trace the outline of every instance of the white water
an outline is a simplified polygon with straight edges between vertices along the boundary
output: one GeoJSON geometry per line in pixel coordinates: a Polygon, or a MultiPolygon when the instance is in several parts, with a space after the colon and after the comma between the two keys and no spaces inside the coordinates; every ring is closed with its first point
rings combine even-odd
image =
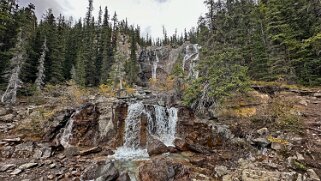
{"type": "Polygon", "coordinates": [[[155,51],[156,57],[156,61],[153,62],[153,64],[152,77],[155,81],[157,78],[157,70],[159,61],[159,57],[158,56],[157,51],[155,51]]]}
{"type": "Polygon", "coordinates": [[[177,119],[177,109],[175,108],[166,109],[165,107],[160,106],[156,105],[155,107],[154,105],[155,110],[156,122],[156,128],[155,136],[156,136],[167,146],[172,146],[174,145],[173,143],[175,138],[177,119]]]}
{"type": "Polygon", "coordinates": [[[154,121],[151,115],[152,113],[146,110],[144,104],[140,102],[136,103],[130,104],[128,108],[128,113],[127,117],[125,121],[125,126],[124,145],[116,150],[113,157],[117,159],[139,159],[148,158],[147,149],[140,146],[141,116],[143,114],[147,115],[148,123],[148,130],[149,134],[154,136],[164,143],[167,146],[173,146],[174,141],[176,132],[177,116],[177,108],[170,108],[170,109],[160,106],[156,105],[154,106],[155,112],[155,119],[154,121]]]}
{"type": "Polygon", "coordinates": [[[61,145],[65,148],[68,148],[72,146],[69,144],[69,140],[72,135],[72,130],[74,121],[75,120],[71,118],[67,124],[68,124],[65,128],[61,137],[60,140],[61,145]]]}
{"type": "Polygon", "coordinates": [[[199,48],[200,48],[198,44],[195,44],[191,45],[187,45],[185,48],[185,55],[183,61],[183,71],[185,71],[185,68],[187,61],[190,61],[188,71],[188,77],[197,78],[198,78],[199,74],[198,70],[196,69],[197,63],[199,60],[199,48]],[[195,56],[192,60],[190,59],[194,56],[195,56]]]}
{"type": "Polygon", "coordinates": [[[164,143],[168,146],[174,146],[174,141],[176,137],[175,138],[176,132],[177,123],[178,117],[178,109],[173,107],[169,109],[168,110],[169,115],[168,117],[169,123],[168,127],[169,127],[168,131],[167,144],[166,142],[164,143]]]}
{"type": "Polygon", "coordinates": [[[139,148],[140,138],[140,128],[141,126],[140,117],[143,112],[145,112],[144,109],[144,105],[140,102],[138,103],[137,103],[129,105],[128,109],[128,113],[127,117],[125,121],[125,141],[124,146],[128,148],[138,149],[139,148]]]}
{"type": "Polygon", "coordinates": [[[197,66],[197,62],[199,61],[199,46],[198,44],[194,44],[193,47],[195,54],[193,55],[197,54],[196,55],[193,60],[191,60],[189,71],[189,77],[192,77],[197,79],[199,75],[199,73],[196,66],[197,66]]]}
{"type": "Polygon", "coordinates": [[[151,117],[147,114],[146,114],[145,109],[143,103],[139,102],[138,103],[130,104],[128,108],[128,113],[127,117],[125,121],[125,130],[124,141],[125,141],[123,146],[118,148],[113,156],[114,158],[119,159],[124,159],[143,158],[147,158],[148,156],[147,150],[145,148],[141,148],[139,144],[140,142],[140,130],[141,124],[140,120],[141,116],[144,112],[148,117],[151,117]]]}

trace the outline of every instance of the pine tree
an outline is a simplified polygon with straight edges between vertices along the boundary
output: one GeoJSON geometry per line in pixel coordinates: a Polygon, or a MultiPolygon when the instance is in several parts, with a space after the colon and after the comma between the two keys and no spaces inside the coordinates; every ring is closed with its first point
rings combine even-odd
{"type": "Polygon", "coordinates": [[[128,84],[133,85],[137,80],[138,71],[139,71],[137,63],[137,54],[136,56],[137,46],[136,37],[134,32],[132,32],[131,39],[131,50],[130,59],[127,60],[125,64],[126,79],[128,84]]]}
{"type": "Polygon", "coordinates": [[[48,50],[47,46],[47,42],[46,37],[45,39],[42,46],[42,51],[41,55],[39,59],[39,64],[37,70],[38,68],[37,77],[35,81],[36,86],[38,90],[41,90],[44,84],[45,76],[44,71],[45,73],[45,68],[44,66],[46,54],[48,50]]]}
{"type": "Polygon", "coordinates": [[[19,76],[21,72],[21,68],[26,58],[26,53],[25,46],[26,40],[27,39],[23,38],[22,29],[18,35],[18,37],[16,47],[12,50],[14,55],[12,59],[10,60],[12,68],[10,75],[9,81],[5,93],[2,95],[1,102],[6,103],[14,103],[16,102],[17,92],[19,87],[21,87],[22,83],[22,82],[19,78],[19,76]]]}

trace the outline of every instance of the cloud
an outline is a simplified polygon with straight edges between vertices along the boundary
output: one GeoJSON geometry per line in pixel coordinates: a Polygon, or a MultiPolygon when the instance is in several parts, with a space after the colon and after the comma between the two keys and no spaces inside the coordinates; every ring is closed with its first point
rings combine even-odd
{"type": "Polygon", "coordinates": [[[159,3],[164,3],[170,1],[168,0],[154,0],[159,3]]]}
{"type": "Polygon", "coordinates": [[[43,17],[43,16],[50,7],[52,9],[54,14],[56,15],[61,13],[65,11],[67,6],[65,5],[69,5],[67,3],[63,5],[58,2],[60,0],[21,0],[23,1],[19,1],[19,5],[26,6],[31,3],[35,5],[36,9],[36,16],[39,18],[43,17]]]}
{"type": "MultiPolygon", "coordinates": [[[[206,8],[204,5],[202,0],[94,0],[94,10],[93,14],[97,18],[99,6],[107,6],[111,16],[116,10],[119,20],[128,18],[128,23],[138,25],[141,27],[142,36],[146,36],[147,33],[154,38],[161,37],[163,36],[162,26],[164,25],[168,33],[169,34],[173,34],[177,28],[179,34],[184,33],[184,28],[189,29],[196,26],[199,16],[206,12],[206,8]]],[[[88,0],[20,0],[19,2],[25,6],[30,3],[34,3],[36,7],[36,15],[40,19],[47,9],[51,7],[57,17],[61,12],[67,18],[72,15],[74,20],[76,20],[86,15],[88,0]]]]}
{"type": "Polygon", "coordinates": [[[150,37],[152,33],[152,27],[150,26],[146,26],[148,27],[145,27],[141,33],[142,36],[145,37],[148,35],[150,37]]]}

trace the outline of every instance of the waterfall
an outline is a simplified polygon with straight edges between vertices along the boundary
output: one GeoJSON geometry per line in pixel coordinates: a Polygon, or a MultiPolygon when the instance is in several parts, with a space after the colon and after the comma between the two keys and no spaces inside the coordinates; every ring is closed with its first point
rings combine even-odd
{"type": "Polygon", "coordinates": [[[72,115],[68,123],[68,124],[64,130],[62,134],[60,139],[60,143],[64,148],[68,148],[72,146],[69,143],[69,141],[72,135],[72,131],[74,120],[72,117],[72,115]]]}
{"type": "Polygon", "coordinates": [[[173,107],[169,109],[168,110],[169,115],[168,118],[169,122],[168,125],[169,129],[168,131],[168,135],[167,139],[165,143],[168,146],[174,146],[174,141],[176,137],[175,138],[176,132],[177,123],[178,117],[178,109],[173,107]]]}
{"type": "Polygon", "coordinates": [[[141,115],[144,111],[144,105],[140,102],[138,103],[137,103],[129,105],[128,110],[128,115],[125,121],[125,141],[124,146],[130,148],[138,149],[139,148],[140,132],[140,125],[141,127],[140,118],[141,115]]]}
{"type": "Polygon", "coordinates": [[[183,70],[184,72],[185,70],[186,61],[189,59],[190,59],[191,55],[190,54],[190,50],[189,52],[190,48],[188,44],[185,48],[185,55],[183,61],[183,66],[182,64],[183,68],[182,66],[183,70]]]}
{"type": "Polygon", "coordinates": [[[156,122],[156,129],[155,136],[156,136],[167,146],[172,146],[175,144],[173,144],[175,137],[176,130],[177,116],[177,110],[176,108],[172,108],[168,109],[164,107],[156,105],[155,107],[154,105],[155,110],[156,122]]]}
{"type": "Polygon", "coordinates": [[[167,146],[172,146],[175,138],[177,121],[177,108],[168,108],[157,105],[153,106],[155,111],[151,111],[147,110],[142,102],[137,102],[139,103],[130,104],[128,108],[128,114],[125,120],[125,126],[124,145],[116,150],[113,158],[120,159],[146,158],[148,157],[147,149],[142,147],[140,144],[141,126],[141,116],[146,114],[148,121],[148,133],[154,136],[164,143],[167,146]]]}
{"type": "Polygon", "coordinates": [[[188,73],[188,77],[198,78],[199,74],[198,70],[196,68],[197,64],[199,60],[199,48],[200,48],[198,44],[195,44],[191,45],[187,45],[185,48],[185,55],[183,61],[183,71],[185,71],[185,67],[189,60],[188,73]],[[192,60],[191,58],[194,56],[194,57],[192,60]]]}
{"type": "MultiPolygon", "coordinates": [[[[128,113],[127,117],[125,121],[125,126],[124,145],[116,150],[114,156],[115,158],[122,159],[143,158],[149,157],[146,149],[140,148],[140,128],[141,124],[140,119],[142,114],[144,113],[146,114],[144,107],[144,103],[139,102],[138,103],[130,104],[128,108],[128,113]]],[[[150,117],[149,115],[146,116],[150,117]]]]}
{"type": "Polygon", "coordinates": [[[197,63],[199,59],[199,46],[198,44],[194,44],[193,47],[195,53],[192,55],[196,55],[191,61],[189,71],[189,77],[192,77],[197,79],[199,75],[199,73],[196,66],[197,66],[197,63]]]}
{"type": "Polygon", "coordinates": [[[155,81],[157,78],[157,71],[159,60],[159,59],[156,49],[155,51],[156,57],[156,61],[153,62],[152,77],[155,81]]]}

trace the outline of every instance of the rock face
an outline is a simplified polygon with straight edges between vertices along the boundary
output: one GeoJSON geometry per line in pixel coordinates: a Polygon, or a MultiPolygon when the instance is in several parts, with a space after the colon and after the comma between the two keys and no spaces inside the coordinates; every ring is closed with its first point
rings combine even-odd
{"type": "MultiPolygon", "coordinates": [[[[92,104],[88,103],[75,112],[71,117],[68,124],[71,124],[71,120],[72,122],[71,129],[71,133],[68,140],[70,145],[77,146],[96,146],[100,135],[99,130],[99,122],[98,124],[99,113],[94,104],[92,104]]],[[[61,139],[65,139],[62,137],[66,136],[66,129],[68,129],[68,125],[64,131],[61,137],[61,139]]]]}
{"type": "Polygon", "coordinates": [[[178,63],[178,57],[184,57],[182,61],[182,68],[185,72],[188,77],[197,77],[198,73],[196,70],[196,66],[199,59],[199,51],[200,47],[196,44],[191,44],[187,42],[180,47],[174,48],[169,46],[157,47],[151,47],[147,49],[143,49],[140,54],[139,59],[140,67],[139,80],[140,80],[139,84],[143,86],[147,86],[150,79],[153,79],[159,81],[165,81],[167,77],[171,74],[174,67],[174,65],[178,63]]]}
{"type": "Polygon", "coordinates": [[[65,127],[68,121],[72,115],[75,111],[74,109],[66,109],[68,110],[63,110],[56,113],[50,118],[47,124],[49,124],[44,127],[46,133],[43,138],[46,141],[53,141],[53,140],[61,130],[61,129],[65,127]]]}
{"type": "MultiPolygon", "coordinates": [[[[198,148],[208,148],[204,150],[204,151],[213,147],[214,143],[214,134],[212,134],[212,129],[210,125],[207,122],[203,121],[197,119],[191,110],[187,108],[181,107],[179,110],[178,114],[179,120],[177,126],[177,137],[178,137],[186,141],[186,142],[189,146],[189,148],[193,147],[195,149],[194,150],[198,148]]],[[[177,148],[180,149],[179,147],[183,147],[181,149],[185,149],[184,146],[180,146],[177,148]]]]}

